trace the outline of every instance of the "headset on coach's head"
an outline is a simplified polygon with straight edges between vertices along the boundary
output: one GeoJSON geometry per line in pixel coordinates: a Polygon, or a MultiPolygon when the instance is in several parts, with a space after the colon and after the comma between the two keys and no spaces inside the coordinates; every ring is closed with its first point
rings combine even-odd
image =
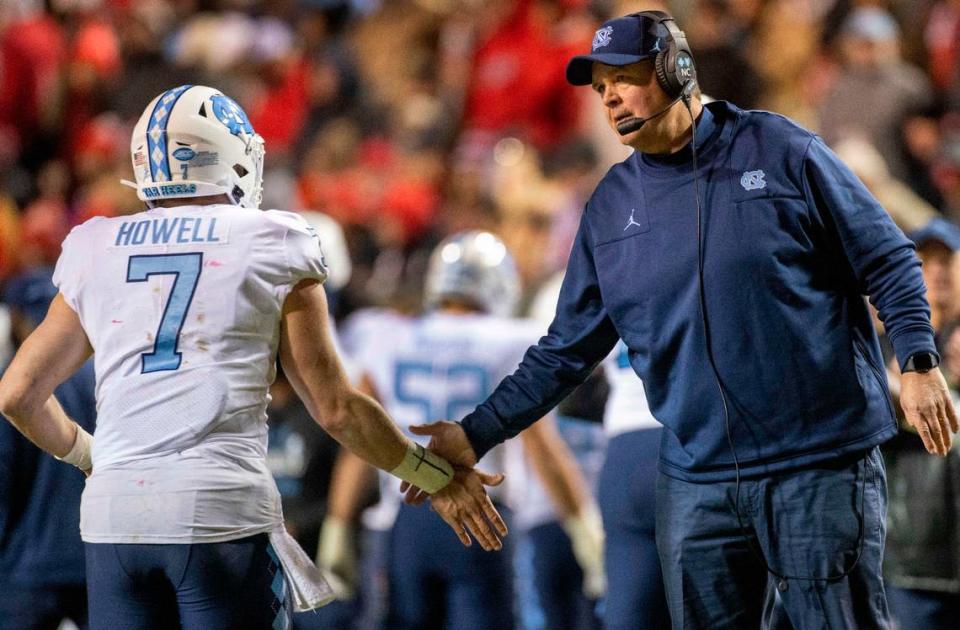
{"type": "Polygon", "coordinates": [[[655,71],[658,82],[661,87],[670,98],[687,97],[691,94],[696,85],[696,70],[693,56],[685,35],[683,31],[679,29],[673,17],[661,11],[644,11],[630,15],[642,21],[649,20],[654,22],[654,31],[660,27],[667,32],[666,36],[667,46],[665,50],[659,50],[655,58],[655,71]]]}

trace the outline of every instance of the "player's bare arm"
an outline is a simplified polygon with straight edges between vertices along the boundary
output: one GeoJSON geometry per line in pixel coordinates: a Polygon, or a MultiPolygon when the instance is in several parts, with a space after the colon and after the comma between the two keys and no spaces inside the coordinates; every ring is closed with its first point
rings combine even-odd
{"type": "Polygon", "coordinates": [[[284,303],[279,354],[285,372],[310,413],[332,437],[369,463],[408,481],[420,480],[428,485],[424,488],[442,500],[435,506],[436,511],[456,532],[465,546],[470,544],[468,530],[487,551],[502,547],[499,536],[505,535],[506,527],[484,491],[477,473],[459,472],[455,476],[448,462],[416,445],[402,435],[377,402],[350,385],[336,353],[329,333],[326,298],[323,289],[316,281],[304,280],[294,288],[284,303]]]}
{"type": "MultiPolygon", "coordinates": [[[[338,453],[332,473],[326,513],[321,529],[315,563],[335,578],[333,585],[340,598],[349,599],[353,597],[359,575],[354,538],[355,522],[361,508],[362,500],[367,491],[376,484],[376,469],[350,450],[342,449],[338,453]]],[[[375,389],[369,378],[364,375],[357,387],[363,393],[377,399],[375,389]]]]}
{"type": "Polygon", "coordinates": [[[0,381],[0,412],[13,423],[20,432],[41,449],[88,472],[92,465],[90,459],[90,436],[67,416],[53,394],[55,388],[71,375],[92,355],[93,351],[77,315],[59,293],[52,303],[45,319],[23,344],[0,381]]]}

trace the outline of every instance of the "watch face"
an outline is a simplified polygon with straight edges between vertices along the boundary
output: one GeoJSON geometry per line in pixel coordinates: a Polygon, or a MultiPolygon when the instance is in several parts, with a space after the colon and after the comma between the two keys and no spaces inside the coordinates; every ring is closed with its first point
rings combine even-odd
{"type": "Polygon", "coordinates": [[[918,353],[910,357],[907,363],[906,369],[921,372],[926,372],[939,365],[939,361],[936,355],[929,353],[918,353]]]}

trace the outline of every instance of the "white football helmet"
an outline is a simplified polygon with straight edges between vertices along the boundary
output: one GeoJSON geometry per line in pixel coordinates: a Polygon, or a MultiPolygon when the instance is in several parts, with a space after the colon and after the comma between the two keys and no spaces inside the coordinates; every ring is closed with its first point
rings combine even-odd
{"type": "Polygon", "coordinates": [[[248,208],[258,208],[262,197],[264,141],[253,129],[246,114],[235,101],[211,87],[185,85],[168,90],[151,101],[137,123],[131,139],[131,154],[136,183],[124,182],[136,188],[140,199],[148,203],[163,199],[226,194],[234,204],[248,208]]]}
{"type": "Polygon", "coordinates": [[[503,242],[489,231],[469,231],[452,235],[440,243],[431,254],[425,282],[425,303],[428,308],[436,307],[446,298],[464,299],[486,312],[501,316],[513,315],[519,297],[520,282],[514,261],[503,242]]]}

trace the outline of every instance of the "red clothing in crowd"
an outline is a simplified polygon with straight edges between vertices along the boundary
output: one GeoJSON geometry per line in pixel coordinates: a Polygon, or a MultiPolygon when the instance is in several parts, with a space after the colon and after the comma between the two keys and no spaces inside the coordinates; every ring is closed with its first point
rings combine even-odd
{"type": "Polygon", "coordinates": [[[576,89],[566,83],[564,71],[568,59],[583,47],[583,43],[561,41],[552,34],[554,25],[540,20],[530,0],[519,0],[516,10],[477,48],[466,99],[464,123],[465,130],[514,133],[542,148],[558,142],[574,131],[578,114],[576,89]]]}
{"type": "Polygon", "coordinates": [[[9,25],[0,36],[0,135],[8,134],[19,144],[30,141],[32,135],[40,129],[45,121],[45,109],[56,104],[61,72],[67,56],[67,43],[63,29],[55,19],[44,13],[39,13],[34,17],[9,25]]]}
{"type": "Polygon", "coordinates": [[[929,57],[929,69],[932,80],[938,89],[947,90],[957,83],[959,76],[958,61],[960,61],[960,7],[956,3],[946,2],[940,2],[932,7],[928,19],[925,34],[925,42],[929,57]]]}
{"type": "Polygon", "coordinates": [[[247,109],[251,124],[264,139],[269,150],[281,153],[287,152],[299,138],[308,112],[308,99],[307,88],[311,70],[311,62],[302,58],[290,62],[277,85],[272,85],[247,109]]]}

